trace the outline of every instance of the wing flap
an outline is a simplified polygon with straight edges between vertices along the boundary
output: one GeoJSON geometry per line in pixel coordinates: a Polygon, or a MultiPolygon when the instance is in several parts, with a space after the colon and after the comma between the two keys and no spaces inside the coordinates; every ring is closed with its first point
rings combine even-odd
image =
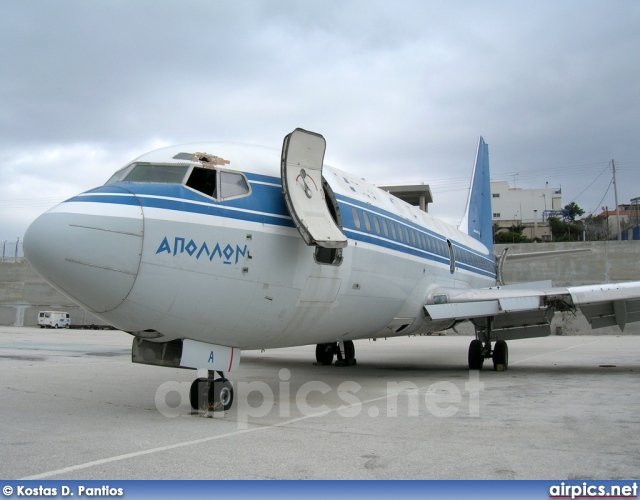
{"type": "Polygon", "coordinates": [[[489,301],[480,301],[460,303],[434,304],[424,306],[427,313],[433,320],[456,319],[469,319],[479,317],[493,316],[500,313],[499,301],[495,300],[489,301]]]}
{"type": "Polygon", "coordinates": [[[631,323],[640,321],[640,300],[619,300],[609,302],[581,305],[580,309],[593,329],[597,329],[617,325],[623,330],[627,323],[631,323]]]}
{"type": "Polygon", "coordinates": [[[540,297],[534,296],[527,297],[522,297],[506,298],[498,300],[501,311],[509,312],[524,311],[528,310],[537,309],[540,305],[540,297]]]}
{"type": "Polygon", "coordinates": [[[438,288],[427,294],[424,307],[426,315],[437,321],[451,320],[456,322],[470,320],[478,327],[484,327],[491,318],[491,338],[504,340],[544,336],[550,335],[550,323],[555,311],[574,311],[579,307],[593,329],[616,325],[623,329],[629,323],[640,321],[640,282],[594,285],[575,287],[547,287],[540,283],[531,283],[531,289],[522,284],[512,287],[494,287],[482,289],[456,289],[438,288]]]}
{"type": "Polygon", "coordinates": [[[573,303],[581,310],[593,329],[617,325],[623,330],[628,323],[640,321],[640,282],[627,282],[623,283],[592,285],[573,287],[567,289],[571,295],[573,303]]]}

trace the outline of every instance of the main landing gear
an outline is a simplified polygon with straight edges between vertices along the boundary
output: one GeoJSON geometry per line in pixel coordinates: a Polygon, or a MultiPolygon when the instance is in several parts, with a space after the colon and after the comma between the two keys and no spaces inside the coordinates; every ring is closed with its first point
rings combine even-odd
{"type": "Polygon", "coordinates": [[[334,354],[337,358],[335,365],[338,366],[352,366],[357,364],[355,357],[355,347],[353,341],[346,341],[342,342],[338,342],[317,344],[316,349],[316,360],[318,364],[325,365],[329,365],[333,364],[334,354]]]}
{"type": "Polygon", "coordinates": [[[230,381],[224,377],[224,373],[220,371],[217,372],[209,370],[208,374],[208,378],[198,378],[192,384],[190,390],[190,402],[191,406],[194,410],[211,411],[226,411],[230,409],[232,405],[234,395],[233,388],[230,381]],[[221,378],[215,379],[216,372],[221,378]]]}
{"type": "Polygon", "coordinates": [[[491,334],[492,318],[487,318],[485,326],[481,327],[476,326],[476,339],[472,341],[469,346],[468,357],[468,365],[470,370],[481,370],[485,359],[492,358],[495,371],[506,371],[508,368],[508,347],[506,341],[502,340],[497,340],[492,350],[491,347],[491,334]]]}

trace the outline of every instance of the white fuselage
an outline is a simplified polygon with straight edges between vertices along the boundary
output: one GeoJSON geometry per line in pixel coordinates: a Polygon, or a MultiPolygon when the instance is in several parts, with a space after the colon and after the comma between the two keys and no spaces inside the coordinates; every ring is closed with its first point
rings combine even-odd
{"type": "MultiPolygon", "coordinates": [[[[250,195],[219,202],[181,184],[113,182],[64,202],[40,217],[27,232],[28,258],[37,271],[68,296],[117,328],[164,342],[185,338],[243,349],[270,348],[429,332],[449,325],[430,323],[423,311],[425,296],[436,287],[479,288],[495,284],[495,257],[476,240],[366,182],[325,165],[324,177],[337,201],[342,229],[348,240],[338,265],[317,262],[316,247],[306,245],[286,210],[278,171],[279,151],[235,145],[199,144],[188,148],[209,153],[229,161],[221,168],[243,173],[249,181],[250,195]],[[451,266],[450,245],[453,249],[455,265],[451,266]]],[[[191,163],[173,158],[188,146],[180,146],[154,151],[133,161],[166,165],[191,163]]]]}

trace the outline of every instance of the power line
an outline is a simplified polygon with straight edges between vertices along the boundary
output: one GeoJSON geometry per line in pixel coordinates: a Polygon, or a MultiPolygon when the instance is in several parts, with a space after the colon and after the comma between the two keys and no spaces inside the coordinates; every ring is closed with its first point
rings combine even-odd
{"type": "Polygon", "coordinates": [[[613,182],[613,177],[610,181],[610,182],[605,193],[600,201],[596,206],[590,213],[590,215],[594,215],[593,214],[601,205],[608,193],[611,186],[613,182]]]}
{"type": "Polygon", "coordinates": [[[608,170],[608,164],[607,166],[583,191],[572,199],[571,202],[575,201],[577,199],[583,194],[608,170]]]}
{"type": "Polygon", "coordinates": [[[22,199],[6,200],[0,201],[0,210],[4,211],[40,209],[46,208],[50,208],[68,198],[66,197],[57,197],[53,198],[42,198],[22,199]]]}

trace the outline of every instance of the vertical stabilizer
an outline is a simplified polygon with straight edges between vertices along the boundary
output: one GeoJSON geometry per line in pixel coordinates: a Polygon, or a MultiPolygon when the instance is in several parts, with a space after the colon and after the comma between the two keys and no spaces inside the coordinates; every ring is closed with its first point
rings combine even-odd
{"type": "Polygon", "coordinates": [[[493,235],[489,159],[488,146],[480,135],[476,158],[467,205],[464,216],[459,229],[481,242],[484,245],[491,251],[493,251],[493,235]]]}

